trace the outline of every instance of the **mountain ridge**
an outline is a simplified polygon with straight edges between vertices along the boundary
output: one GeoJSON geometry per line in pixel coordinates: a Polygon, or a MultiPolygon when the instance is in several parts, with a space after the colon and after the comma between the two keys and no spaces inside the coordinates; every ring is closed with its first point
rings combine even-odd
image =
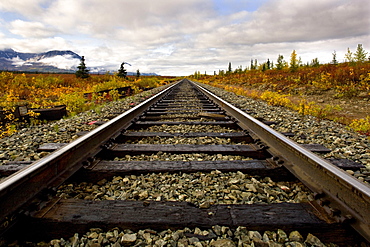
{"type": "Polygon", "coordinates": [[[6,48],[8,49],[0,50],[0,58],[2,58],[7,57],[5,58],[11,59],[15,57],[19,57],[23,60],[28,60],[28,59],[37,57],[40,58],[50,57],[60,55],[70,55],[74,58],[76,58],[80,60],[82,58],[78,54],[73,52],[69,50],[53,50],[45,52],[39,53],[26,53],[18,52],[10,48],[6,48]]]}
{"type": "MultiPolygon", "coordinates": [[[[53,50],[45,52],[37,53],[26,53],[18,52],[10,48],[0,50],[0,71],[14,71],[29,72],[52,73],[73,73],[77,70],[77,66],[80,64],[81,56],[74,52],[69,50],[53,50]]],[[[88,68],[92,74],[109,72],[110,71],[103,68],[93,67],[88,67],[88,68]]],[[[156,73],[140,73],[144,76],[157,75],[156,73]]],[[[128,75],[136,75],[136,72],[127,72],[128,75]]]]}
{"type": "Polygon", "coordinates": [[[80,61],[81,56],[74,52],[69,50],[53,50],[45,52],[39,53],[26,53],[18,52],[10,48],[0,50],[0,70],[12,71],[39,72],[74,72],[76,67],[80,61]]]}

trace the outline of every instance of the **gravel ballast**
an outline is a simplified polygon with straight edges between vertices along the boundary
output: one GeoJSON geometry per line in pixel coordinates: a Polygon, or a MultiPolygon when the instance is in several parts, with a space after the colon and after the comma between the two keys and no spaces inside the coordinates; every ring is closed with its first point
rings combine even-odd
{"type": "Polygon", "coordinates": [[[144,101],[153,94],[164,88],[162,87],[151,90],[121,100],[107,103],[93,110],[81,113],[73,117],[52,122],[23,129],[9,137],[6,137],[0,140],[0,165],[4,165],[10,161],[34,161],[39,159],[48,154],[49,153],[38,153],[37,150],[40,145],[47,143],[68,143],[73,141],[79,137],[79,132],[94,130],[98,126],[92,123],[96,121],[108,121],[121,113],[126,111],[140,102],[144,101]]]}
{"type": "Polygon", "coordinates": [[[64,199],[71,198],[90,200],[143,200],[166,201],[183,201],[191,203],[202,208],[206,208],[214,204],[250,204],[257,203],[262,204],[279,203],[283,202],[298,203],[305,202],[313,200],[313,196],[301,183],[295,182],[274,182],[269,177],[261,178],[247,175],[240,172],[233,172],[223,173],[217,170],[209,173],[197,172],[199,173],[176,173],[172,174],[166,173],[154,173],[137,176],[133,175],[115,177],[110,181],[102,180],[95,184],[85,182],[78,184],[67,184],[60,187],[58,191],[58,196],[64,199]]]}
{"type": "MultiPolygon", "coordinates": [[[[275,121],[277,124],[270,126],[274,129],[281,132],[291,132],[295,134],[292,139],[298,143],[303,143],[310,144],[314,143],[321,144],[333,151],[322,156],[325,158],[344,158],[356,161],[366,167],[358,171],[346,171],[362,181],[370,182],[370,141],[368,137],[349,130],[346,126],[327,120],[320,120],[314,117],[301,115],[287,108],[271,106],[264,102],[236,95],[232,93],[213,87],[207,85],[203,85],[212,92],[236,106],[249,112],[255,117],[260,117],[270,121],[275,121]]],[[[163,89],[163,86],[119,101],[107,103],[96,110],[92,110],[81,113],[73,117],[45,124],[23,129],[9,137],[6,137],[0,140],[0,165],[3,165],[10,161],[32,161],[40,159],[48,153],[38,153],[36,148],[45,143],[68,143],[78,138],[78,133],[82,131],[89,131],[97,127],[95,124],[89,125],[92,121],[107,121],[120,113],[129,109],[134,105],[144,100],[153,94],[163,89]]],[[[207,128],[199,130],[195,130],[193,126],[156,126],[148,131],[160,131],[165,129],[169,132],[176,132],[180,131],[189,132],[207,132],[207,128]]]]}
{"type": "Polygon", "coordinates": [[[198,228],[193,229],[187,228],[176,230],[166,230],[158,232],[150,229],[146,229],[137,231],[127,230],[121,230],[118,228],[111,229],[110,231],[106,232],[98,228],[94,228],[82,235],[76,234],[67,240],[63,239],[55,239],[44,245],[41,243],[37,246],[51,246],[55,247],[64,246],[111,246],[115,247],[128,246],[148,246],[163,247],[163,246],[176,247],[235,247],[239,246],[248,247],[264,246],[269,247],[297,246],[333,247],[338,245],[332,244],[324,244],[318,238],[311,234],[304,237],[297,231],[293,231],[289,233],[282,230],[261,232],[255,231],[249,231],[244,227],[239,227],[236,229],[230,229],[229,227],[215,225],[212,229],[202,230],[198,228]]]}

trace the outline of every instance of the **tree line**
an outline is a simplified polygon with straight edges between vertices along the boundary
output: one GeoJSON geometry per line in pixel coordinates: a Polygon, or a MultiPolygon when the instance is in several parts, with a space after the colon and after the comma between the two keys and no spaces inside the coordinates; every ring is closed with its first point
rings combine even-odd
{"type": "MultiPolygon", "coordinates": [[[[89,71],[90,71],[87,67],[85,63],[85,59],[83,55],[80,60],[80,63],[78,67],[77,65],[77,70],[75,73],[76,77],[79,78],[85,79],[90,77],[89,71]]],[[[124,62],[122,63],[121,63],[120,67],[117,72],[116,75],[119,77],[123,78],[127,78],[127,72],[125,68],[124,67],[125,64],[131,64],[124,62]]],[[[140,73],[139,69],[137,69],[136,76],[138,78],[140,77],[140,73]]]]}
{"type": "MultiPolygon", "coordinates": [[[[280,70],[284,69],[288,69],[293,72],[297,71],[299,67],[318,67],[321,65],[318,58],[312,59],[310,63],[303,64],[301,58],[297,54],[295,50],[293,50],[290,56],[290,61],[288,62],[285,60],[283,55],[279,54],[275,63],[269,59],[265,62],[259,65],[257,59],[251,59],[250,64],[243,70],[242,65],[238,66],[235,70],[232,69],[231,62],[229,62],[227,70],[219,70],[217,74],[221,76],[235,73],[240,73],[245,72],[249,70],[259,70],[264,71],[273,69],[280,70]]],[[[350,48],[347,48],[347,52],[344,57],[345,62],[347,62],[353,65],[359,63],[370,62],[370,56],[367,58],[367,53],[363,47],[362,44],[358,44],[357,48],[355,52],[351,52],[350,48]]],[[[337,65],[338,63],[336,51],[332,52],[332,60],[329,64],[337,65]]],[[[199,77],[201,75],[199,71],[196,71],[194,74],[195,78],[199,77]]],[[[217,75],[216,71],[214,71],[214,75],[217,75]]]]}

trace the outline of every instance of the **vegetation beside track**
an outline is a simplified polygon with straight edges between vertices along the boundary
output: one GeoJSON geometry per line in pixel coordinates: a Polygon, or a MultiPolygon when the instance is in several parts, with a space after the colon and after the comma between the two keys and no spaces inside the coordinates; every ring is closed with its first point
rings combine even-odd
{"type": "MultiPolygon", "coordinates": [[[[20,74],[9,72],[0,72],[0,86],[2,89],[0,93],[0,109],[5,121],[0,127],[0,138],[11,134],[17,131],[18,125],[24,125],[24,123],[19,123],[13,113],[18,106],[26,106],[30,108],[49,108],[58,105],[66,105],[69,115],[73,115],[86,110],[98,108],[100,104],[107,101],[116,100],[123,95],[118,94],[118,88],[129,87],[133,90],[133,95],[144,90],[164,85],[172,81],[174,79],[157,76],[128,77],[124,78],[109,74],[101,75],[92,75],[85,79],[78,78],[73,74],[20,74]],[[93,92],[98,92],[106,90],[106,93],[98,94],[93,92]],[[86,93],[93,93],[90,97],[86,98],[86,93]]],[[[29,112],[31,119],[31,124],[38,124],[37,115],[30,111],[29,112]]]]}
{"type": "Polygon", "coordinates": [[[292,109],[304,115],[313,115],[320,119],[330,119],[345,124],[356,131],[369,136],[370,130],[370,62],[363,62],[359,63],[351,62],[353,63],[330,64],[310,66],[301,66],[294,70],[287,66],[279,69],[248,69],[244,70],[238,69],[234,71],[230,70],[226,72],[221,71],[216,75],[202,75],[196,72],[191,77],[200,82],[224,89],[236,94],[263,100],[271,105],[287,107],[292,109]],[[357,109],[357,113],[352,115],[347,113],[357,109]],[[345,110],[340,103],[347,103],[345,110]]]}

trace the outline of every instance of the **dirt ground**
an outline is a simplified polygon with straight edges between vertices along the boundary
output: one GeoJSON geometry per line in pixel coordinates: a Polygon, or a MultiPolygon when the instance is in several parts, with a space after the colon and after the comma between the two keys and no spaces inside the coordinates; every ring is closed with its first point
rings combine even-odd
{"type": "Polygon", "coordinates": [[[334,98],[335,92],[329,91],[321,92],[319,94],[307,95],[303,97],[308,101],[312,101],[321,106],[329,105],[334,106],[338,106],[342,109],[339,111],[339,115],[349,119],[358,119],[365,118],[370,115],[370,95],[367,97],[363,97],[341,98],[334,98]]]}

